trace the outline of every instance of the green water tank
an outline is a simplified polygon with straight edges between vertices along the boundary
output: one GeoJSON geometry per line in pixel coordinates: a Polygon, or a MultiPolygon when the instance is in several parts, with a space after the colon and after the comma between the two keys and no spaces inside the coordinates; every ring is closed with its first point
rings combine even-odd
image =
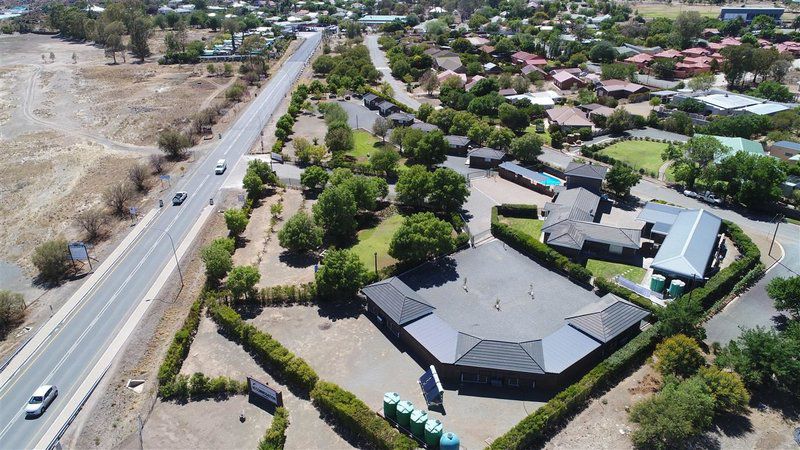
{"type": "Polygon", "coordinates": [[[416,409],[411,412],[410,418],[410,427],[412,434],[416,437],[420,439],[424,439],[425,424],[427,420],[427,411],[416,409]]]}
{"type": "Polygon", "coordinates": [[[440,450],[460,450],[460,441],[456,434],[451,432],[448,432],[443,434],[440,440],[440,450]]]}
{"type": "Polygon", "coordinates": [[[411,413],[414,409],[414,406],[412,402],[405,400],[403,400],[397,403],[397,421],[402,427],[409,428],[410,424],[410,419],[411,413]]]}
{"type": "Polygon", "coordinates": [[[650,286],[650,290],[658,293],[662,293],[664,291],[666,278],[663,275],[655,274],[651,276],[650,286]]]}
{"type": "Polygon", "coordinates": [[[396,413],[397,405],[400,400],[399,394],[395,392],[389,392],[385,393],[383,403],[383,411],[384,417],[391,420],[396,421],[396,413]]]}
{"type": "Polygon", "coordinates": [[[424,436],[424,440],[427,446],[431,448],[438,447],[441,437],[443,433],[443,425],[441,421],[437,419],[428,419],[425,424],[424,436]]]}
{"type": "Polygon", "coordinates": [[[679,298],[683,294],[685,287],[685,282],[675,279],[670,283],[669,290],[670,296],[673,298],[679,298]]]}

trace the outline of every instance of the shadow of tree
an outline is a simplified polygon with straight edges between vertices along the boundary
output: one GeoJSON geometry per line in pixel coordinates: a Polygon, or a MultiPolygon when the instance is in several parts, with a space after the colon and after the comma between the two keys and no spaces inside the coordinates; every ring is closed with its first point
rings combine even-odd
{"type": "Polygon", "coordinates": [[[314,254],[306,253],[298,253],[287,251],[280,252],[279,261],[293,268],[306,268],[312,266],[318,261],[314,254]]]}

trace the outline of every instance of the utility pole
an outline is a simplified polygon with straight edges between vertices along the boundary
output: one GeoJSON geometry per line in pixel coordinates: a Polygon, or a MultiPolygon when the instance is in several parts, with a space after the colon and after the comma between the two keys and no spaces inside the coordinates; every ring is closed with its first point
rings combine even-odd
{"type": "Polygon", "coordinates": [[[768,253],[769,257],[770,256],[774,245],[778,230],[780,224],[783,219],[783,215],[779,214],[775,216],[776,225],[775,230],[773,236],[770,247],[768,253]]]}
{"type": "Polygon", "coordinates": [[[182,288],[184,285],[184,281],[181,270],[180,265],[180,261],[177,255],[176,249],[172,238],[170,233],[166,230],[158,228],[153,227],[153,229],[163,232],[168,238],[171,244],[171,246],[176,263],[177,268],[182,288]]]}

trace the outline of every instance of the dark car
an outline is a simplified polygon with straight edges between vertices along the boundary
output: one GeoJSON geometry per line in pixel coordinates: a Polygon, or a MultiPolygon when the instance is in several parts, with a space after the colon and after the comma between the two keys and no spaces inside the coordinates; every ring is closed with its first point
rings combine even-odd
{"type": "Polygon", "coordinates": [[[188,193],[184,191],[183,191],[176,193],[172,200],[173,205],[179,205],[183,203],[186,199],[188,197],[188,193]]]}

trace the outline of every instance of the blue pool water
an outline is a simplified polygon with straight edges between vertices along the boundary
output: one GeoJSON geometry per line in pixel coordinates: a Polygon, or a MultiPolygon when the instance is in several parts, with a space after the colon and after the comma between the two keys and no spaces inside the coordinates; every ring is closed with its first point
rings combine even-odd
{"type": "Polygon", "coordinates": [[[532,172],[534,180],[539,183],[546,186],[558,186],[562,184],[561,180],[550,175],[545,173],[539,172],[532,172]]]}

